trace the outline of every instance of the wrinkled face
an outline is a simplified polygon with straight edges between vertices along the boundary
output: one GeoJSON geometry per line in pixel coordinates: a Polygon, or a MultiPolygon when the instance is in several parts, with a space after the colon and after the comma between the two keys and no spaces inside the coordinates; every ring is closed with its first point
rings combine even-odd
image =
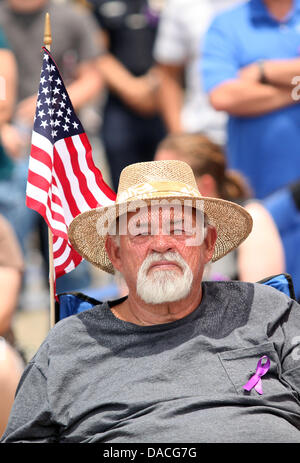
{"type": "Polygon", "coordinates": [[[155,304],[183,299],[188,296],[195,284],[200,286],[205,264],[212,258],[216,236],[216,230],[210,226],[204,227],[203,213],[196,213],[194,209],[184,210],[180,207],[174,210],[169,208],[161,208],[144,208],[137,214],[129,212],[126,219],[127,233],[119,236],[117,241],[110,236],[107,240],[107,252],[115,268],[122,273],[131,294],[137,294],[144,302],[155,304]]]}

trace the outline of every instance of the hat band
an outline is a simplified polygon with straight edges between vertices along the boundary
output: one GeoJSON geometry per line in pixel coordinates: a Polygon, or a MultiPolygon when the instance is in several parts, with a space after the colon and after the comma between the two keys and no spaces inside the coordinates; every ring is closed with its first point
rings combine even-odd
{"type": "Polygon", "coordinates": [[[179,182],[171,182],[153,182],[141,183],[130,187],[117,195],[116,203],[134,200],[136,197],[143,196],[146,200],[148,194],[150,199],[155,194],[159,195],[161,192],[163,197],[167,197],[166,192],[169,193],[169,196],[186,196],[186,195],[198,198],[199,200],[202,196],[198,190],[185,183],[179,182]]]}

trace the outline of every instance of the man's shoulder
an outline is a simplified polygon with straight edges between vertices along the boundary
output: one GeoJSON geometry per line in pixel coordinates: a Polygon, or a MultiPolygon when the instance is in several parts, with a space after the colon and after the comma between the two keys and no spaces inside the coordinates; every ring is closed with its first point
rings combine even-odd
{"type": "Polygon", "coordinates": [[[77,6],[73,4],[57,3],[52,2],[49,6],[48,10],[52,19],[53,25],[57,20],[61,24],[66,24],[70,29],[70,27],[74,28],[79,27],[82,29],[83,25],[89,25],[90,27],[97,28],[98,26],[94,17],[89,10],[79,5],[77,6]]]}
{"type": "Polygon", "coordinates": [[[215,294],[215,297],[221,301],[227,299],[243,302],[247,305],[251,305],[253,309],[259,308],[258,309],[268,310],[268,308],[275,311],[276,307],[285,309],[293,300],[286,294],[275,287],[265,283],[257,282],[227,281],[212,281],[204,283],[207,285],[209,292],[215,294]]]}
{"type": "Polygon", "coordinates": [[[248,16],[249,12],[249,2],[241,2],[236,5],[230,5],[216,12],[213,19],[211,23],[211,27],[222,27],[227,28],[225,27],[231,28],[234,24],[235,28],[240,22],[244,22],[248,16]]]}
{"type": "Polygon", "coordinates": [[[95,323],[95,326],[101,325],[101,321],[105,320],[105,308],[108,304],[105,302],[99,302],[99,303],[90,308],[74,314],[67,316],[56,322],[49,332],[49,341],[52,345],[53,341],[55,343],[60,340],[63,344],[69,340],[68,336],[70,333],[71,339],[73,335],[77,336],[83,334],[87,332],[87,325],[95,323]]]}

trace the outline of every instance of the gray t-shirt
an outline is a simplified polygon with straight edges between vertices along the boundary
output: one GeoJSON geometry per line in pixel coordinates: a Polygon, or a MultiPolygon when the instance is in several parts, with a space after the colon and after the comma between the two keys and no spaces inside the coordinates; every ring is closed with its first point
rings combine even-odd
{"type": "Polygon", "coordinates": [[[16,57],[19,77],[18,83],[19,87],[17,100],[20,101],[35,94],[38,89],[43,56],[41,50],[43,43],[45,18],[46,12],[49,12],[51,25],[52,38],[51,53],[62,75],[66,86],[75,78],[77,64],[98,57],[102,52],[99,39],[99,27],[90,13],[82,9],[78,10],[71,4],[62,4],[54,3],[50,0],[46,5],[34,12],[26,14],[16,12],[5,2],[0,2],[0,24],[16,57]]]}
{"type": "Polygon", "coordinates": [[[234,282],[203,282],[203,298],[201,304],[185,318],[169,323],[151,326],[140,326],[116,319],[107,303],[58,322],[51,331],[35,356],[26,368],[20,383],[8,425],[2,440],[6,442],[112,442],[132,443],[273,442],[300,442],[300,357],[299,352],[300,308],[297,303],[273,288],[257,284],[234,282]],[[263,395],[259,395],[256,390],[246,391],[242,387],[255,372],[258,360],[266,354],[271,362],[269,370],[262,379],[263,395]]]}

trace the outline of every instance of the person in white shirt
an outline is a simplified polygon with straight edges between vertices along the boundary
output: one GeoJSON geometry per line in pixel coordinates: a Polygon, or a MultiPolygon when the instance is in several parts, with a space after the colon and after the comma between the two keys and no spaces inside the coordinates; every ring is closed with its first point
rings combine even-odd
{"type": "Polygon", "coordinates": [[[225,139],[225,129],[226,117],[225,113],[216,112],[212,107],[202,88],[201,76],[199,74],[199,61],[201,57],[202,42],[206,31],[215,14],[224,9],[239,3],[244,0],[169,0],[166,4],[161,16],[158,32],[154,48],[154,58],[158,64],[161,76],[161,110],[169,132],[204,132],[217,142],[224,145],[225,139]]]}

